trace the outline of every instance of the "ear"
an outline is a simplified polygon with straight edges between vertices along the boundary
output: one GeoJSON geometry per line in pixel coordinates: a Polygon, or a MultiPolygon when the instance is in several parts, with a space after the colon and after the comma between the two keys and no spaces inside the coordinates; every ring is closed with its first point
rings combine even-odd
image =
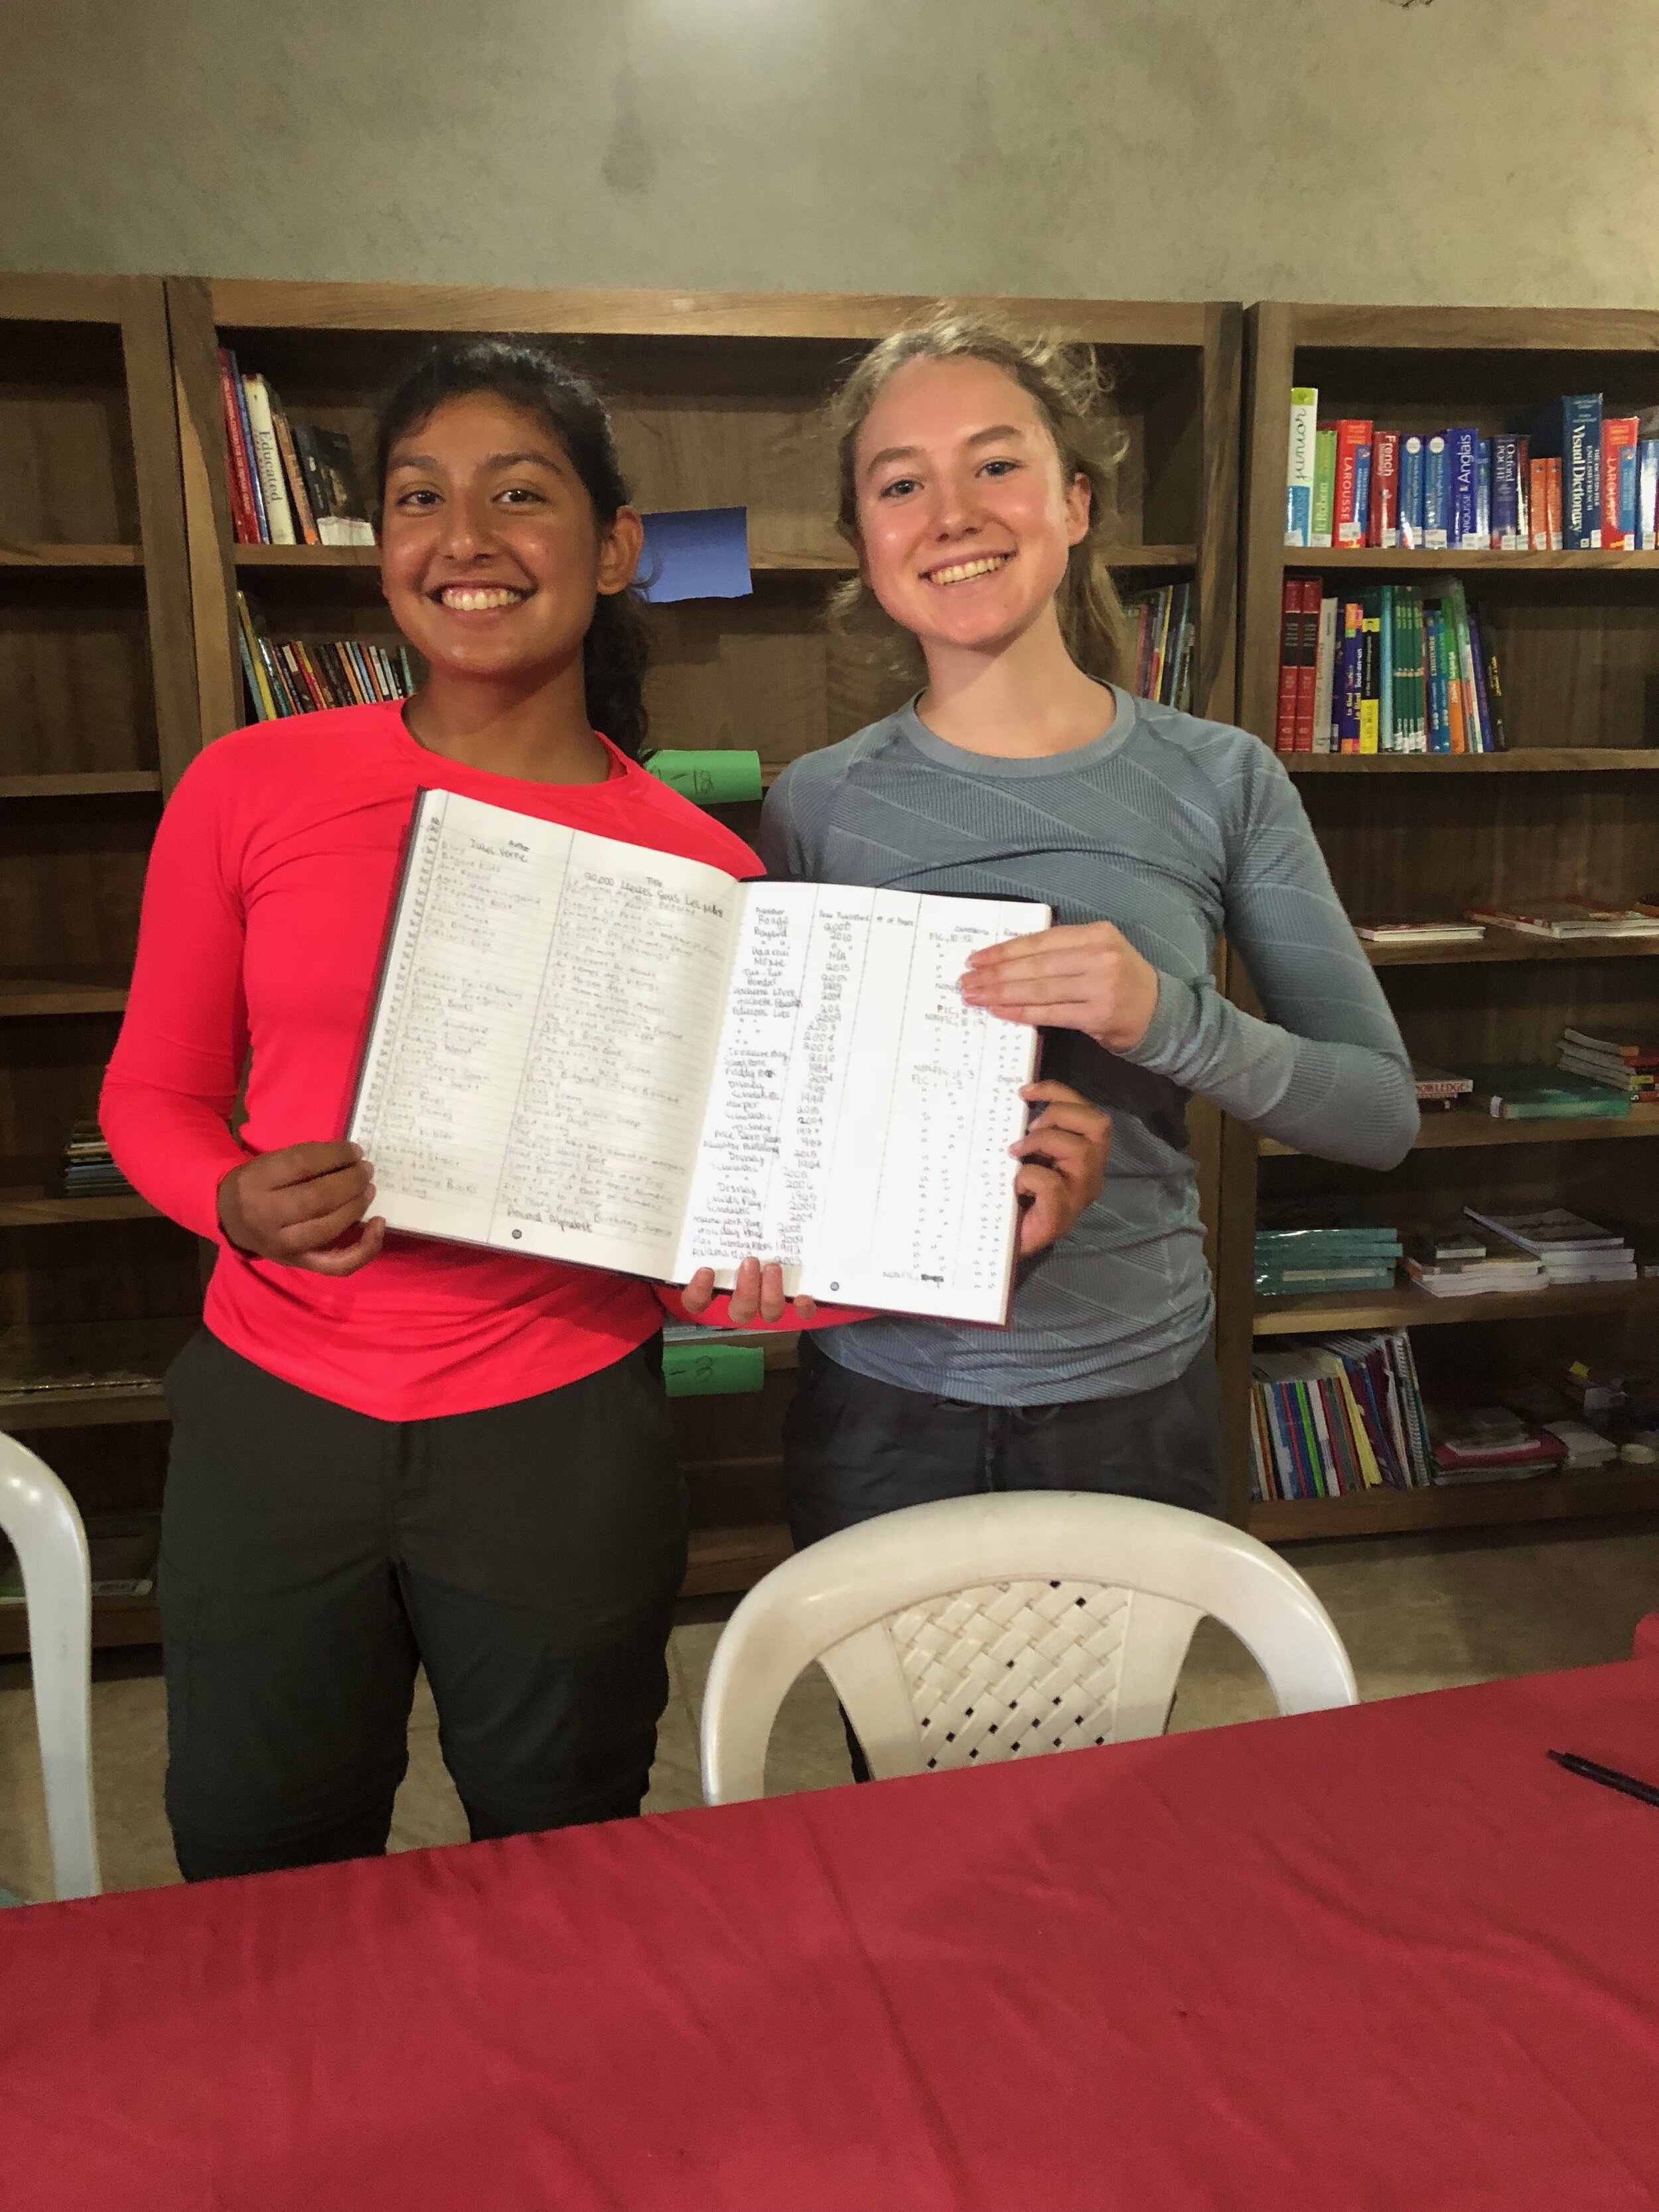
{"type": "Polygon", "coordinates": [[[1065,492],[1067,545],[1076,545],[1086,536],[1092,519],[1092,489],[1088,477],[1079,471],[1065,492]]]}
{"type": "Polygon", "coordinates": [[[610,597],[623,590],[634,580],[643,546],[644,536],[642,519],[634,507],[623,505],[599,539],[597,586],[599,594],[610,597]]]}

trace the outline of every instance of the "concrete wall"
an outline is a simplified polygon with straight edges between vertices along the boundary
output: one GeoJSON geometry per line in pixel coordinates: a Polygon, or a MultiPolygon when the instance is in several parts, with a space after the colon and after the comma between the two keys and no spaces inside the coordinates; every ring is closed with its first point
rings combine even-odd
{"type": "Polygon", "coordinates": [[[416,281],[1158,296],[1638,305],[1659,300],[1659,9],[1651,0],[0,0],[0,264],[15,268],[416,281]]]}

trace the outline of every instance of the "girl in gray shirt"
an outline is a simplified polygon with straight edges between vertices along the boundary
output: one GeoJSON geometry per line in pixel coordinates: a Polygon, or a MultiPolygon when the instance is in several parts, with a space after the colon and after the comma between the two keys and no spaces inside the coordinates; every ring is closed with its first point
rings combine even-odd
{"type": "Polygon", "coordinates": [[[1391,1012],[1340,906],[1294,787],[1270,750],[1245,732],[1132,697],[1122,687],[1124,628],[1101,539],[1109,465],[1101,458],[1092,367],[1059,345],[945,310],[878,345],[854,371],[839,398],[840,526],[860,555],[860,585],[921,645],[927,684],[902,710],[788,768],[768,797],[760,847],[775,877],[1048,902],[1058,927],[975,958],[963,982],[967,999],[1046,1030],[1043,1069],[1110,1110],[1113,1146],[1103,1192],[1065,1237],[1024,1267],[1006,1330],[884,1316],[804,1337],[800,1385],[786,1435],[786,1482],[797,1542],[902,1504],[986,1488],[1046,1486],[1132,1492],[1218,1510],[1223,1485],[1210,1328],[1212,1310],[1184,1110],[1194,1091],[1298,1151],[1386,1170],[1403,1158],[1418,1128],[1413,1078],[1391,1012]],[[1249,970],[1266,1017],[1248,1015],[1214,989],[1212,953],[1223,931],[1249,970]]]}

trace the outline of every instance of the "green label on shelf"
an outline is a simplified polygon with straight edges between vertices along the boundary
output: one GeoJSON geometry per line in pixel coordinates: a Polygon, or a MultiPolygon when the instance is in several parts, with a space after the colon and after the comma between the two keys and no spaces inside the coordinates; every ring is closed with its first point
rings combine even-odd
{"type": "Polygon", "coordinates": [[[653,754],[643,763],[649,773],[701,805],[759,799],[763,794],[759,754],[752,751],[663,750],[653,754]]]}
{"type": "Polygon", "coordinates": [[[757,1393],[763,1388],[764,1353],[761,1345],[742,1346],[726,1343],[699,1345],[694,1342],[674,1342],[664,1346],[664,1378],[668,1396],[757,1393]]]}

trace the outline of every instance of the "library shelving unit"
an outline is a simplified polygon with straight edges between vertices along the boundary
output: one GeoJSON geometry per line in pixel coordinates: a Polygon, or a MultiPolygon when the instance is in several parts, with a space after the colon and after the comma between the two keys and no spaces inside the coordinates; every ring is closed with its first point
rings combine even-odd
{"type": "MultiPolygon", "coordinates": [[[[834,529],[834,463],[820,406],[830,385],[858,353],[927,303],[880,296],[462,289],[176,279],[168,283],[195,613],[196,668],[204,742],[247,721],[234,632],[238,587],[274,638],[356,637],[393,642],[374,550],[236,546],[232,537],[216,349],[229,344],[244,369],[269,376],[293,419],[346,432],[366,480],[375,404],[427,340],[453,331],[533,334],[599,385],[611,404],[631,492],[645,511],[742,505],[747,511],[752,596],[653,608],[649,702],[653,744],[757,751],[768,781],[794,757],[844,737],[901,702],[908,687],[872,637],[837,632],[827,617],[830,590],[854,564],[834,529]]],[[[1113,524],[1126,590],[1189,580],[1197,606],[1195,710],[1230,716],[1233,701],[1237,427],[1243,314],[1232,306],[1002,301],[982,303],[1097,348],[1109,361],[1127,444],[1113,524]]],[[[793,1343],[772,1342],[761,1395],[678,1401],[676,1423],[694,1504],[690,1596],[746,1588],[786,1550],[777,1488],[779,1421],[793,1383],[793,1343]]],[[[1215,1117],[1195,1121],[1194,1146],[1212,1216],[1220,1136],[1215,1117]]],[[[757,808],[721,809],[734,828],[753,838],[757,808]]]]}
{"type": "MultiPolygon", "coordinates": [[[[65,1197],[59,1164],[71,1123],[91,1116],[125,1000],[146,856],[163,797],[199,744],[177,433],[163,289],[155,278],[0,276],[0,684],[6,707],[0,731],[0,1425],[40,1451],[69,1483],[84,1512],[151,1510],[161,1503],[165,1411],[157,1379],[200,1309],[196,1242],[133,1196],[65,1197]]],[[[148,1599],[99,1601],[94,1631],[100,1644],[153,1639],[156,1616],[148,1599]]],[[[22,1607],[0,1608],[0,1653],[26,1648],[22,1607]]]]}
{"type": "MultiPolygon", "coordinates": [[[[1481,757],[1287,757],[1342,901],[1354,918],[1455,919],[1480,900],[1587,894],[1628,902],[1659,888],[1659,554],[1613,551],[1496,553],[1286,548],[1283,541],[1291,386],[1317,386],[1321,420],[1354,416],[1408,432],[1472,422],[1489,435],[1561,393],[1602,389],[1610,412],[1659,404],[1659,315],[1638,312],[1396,308],[1266,304],[1250,309],[1238,719],[1271,744],[1277,694],[1280,593],[1286,568],[1381,582],[1450,571],[1463,574],[1499,659],[1509,750],[1481,757]]],[[[1248,1407],[1252,1340],[1305,1331],[1409,1326],[1425,1386],[1500,1377],[1563,1356],[1650,1362],[1659,1332],[1659,1280],[1555,1289],[1526,1296],[1438,1301],[1412,1287],[1355,1297],[1254,1299],[1250,1248],[1261,1201],[1360,1198],[1401,1227],[1455,1218],[1467,1202],[1496,1211],[1559,1203],[1638,1236],[1659,1230],[1658,1109],[1637,1109],[1628,1120],[1508,1122],[1431,1107],[1408,1159],[1386,1177],[1299,1157],[1230,1122],[1224,1133],[1218,1328],[1237,1517],[1270,1540],[1595,1515],[1659,1506],[1659,1476],[1638,1469],[1287,1504],[1248,1504],[1248,1407]]],[[[1564,1024],[1601,1034],[1653,1033],[1659,1025],[1659,949],[1653,941],[1534,941],[1492,929],[1481,945],[1373,950],[1372,957],[1413,1055],[1431,1063],[1551,1061],[1564,1024]]],[[[1228,988],[1249,1003],[1249,982],[1234,963],[1228,988]]]]}

